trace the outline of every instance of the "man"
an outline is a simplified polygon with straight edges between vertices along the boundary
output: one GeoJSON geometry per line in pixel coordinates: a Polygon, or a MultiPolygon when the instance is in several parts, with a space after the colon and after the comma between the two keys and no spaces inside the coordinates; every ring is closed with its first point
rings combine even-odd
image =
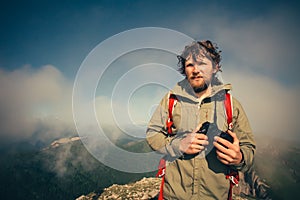
{"type": "Polygon", "coordinates": [[[169,92],[175,95],[178,101],[174,106],[172,116],[172,134],[168,134],[166,123],[169,115],[168,111],[169,93],[161,100],[160,104],[154,113],[148,125],[147,134],[147,141],[151,148],[161,153],[165,154],[166,163],[163,191],[163,195],[164,199],[227,199],[230,191],[229,187],[228,172],[234,170],[245,171],[252,166],[253,158],[255,151],[255,144],[250,126],[245,113],[239,102],[234,97],[232,101],[233,107],[233,125],[230,131],[226,120],[226,113],[224,107],[224,94],[230,90],[231,85],[223,85],[216,75],[220,71],[221,65],[220,66],[221,57],[217,47],[207,40],[205,41],[194,42],[186,47],[178,58],[179,71],[186,77],[182,80],[169,92]],[[199,130],[206,121],[210,124],[207,133],[199,133],[199,130]],[[231,142],[219,136],[222,131],[232,137],[233,141],[231,142]]]}

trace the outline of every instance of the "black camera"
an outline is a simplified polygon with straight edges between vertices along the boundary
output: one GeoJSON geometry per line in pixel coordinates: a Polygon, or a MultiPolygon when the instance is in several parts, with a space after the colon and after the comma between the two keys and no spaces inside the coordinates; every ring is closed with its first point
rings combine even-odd
{"type": "Polygon", "coordinates": [[[232,136],[227,133],[222,131],[218,129],[217,125],[215,123],[211,123],[207,121],[203,123],[201,127],[197,132],[197,133],[201,133],[207,135],[209,129],[210,131],[210,135],[214,136],[218,135],[222,138],[225,139],[230,142],[233,143],[233,139],[232,136]]]}

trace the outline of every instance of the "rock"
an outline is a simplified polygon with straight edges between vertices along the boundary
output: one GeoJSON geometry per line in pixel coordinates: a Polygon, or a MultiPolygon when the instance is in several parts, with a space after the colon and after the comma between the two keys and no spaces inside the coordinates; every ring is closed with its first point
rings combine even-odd
{"type": "Polygon", "coordinates": [[[144,178],[134,183],[127,184],[123,185],[117,185],[115,184],[104,190],[102,194],[98,197],[99,200],[110,199],[144,199],[142,200],[151,199],[158,195],[161,179],[157,178],[144,178]]]}
{"type": "Polygon", "coordinates": [[[81,197],[76,198],[76,200],[85,200],[86,197],[83,195],[79,196],[81,197]]]}
{"type": "MultiPolygon", "coordinates": [[[[160,188],[161,180],[160,178],[154,178],[144,178],[137,182],[123,185],[119,185],[115,184],[107,188],[105,188],[101,195],[97,197],[89,195],[87,196],[81,196],[75,200],[92,200],[96,199],[101,200],[130,200],[130,199],[134,200],[139,199],[143,200],[150,199],[154,199],[158,196],[160,188]]],[[[253,199],[251,194],[250,187],[249,183],[245,182],[246,177],[242,174],[240,174],[240,179],[239,186],[233,188],[233,200],[244,200],[253,199]]],[[[257,178],[254,180],[259,180],[254,172],[252,175],[257,178]]]]}

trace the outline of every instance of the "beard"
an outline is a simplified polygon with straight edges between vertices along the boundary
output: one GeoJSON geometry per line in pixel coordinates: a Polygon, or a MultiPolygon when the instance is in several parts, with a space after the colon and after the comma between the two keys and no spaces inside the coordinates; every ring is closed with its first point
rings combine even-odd
{"type": "Polygon", "coordinates": [[[208,88],[208,84],[206,83],[205,83],[201,86],[197,87],[193,87],[193,89],[195,93],[199,93],[204,91],[208,88]]]}

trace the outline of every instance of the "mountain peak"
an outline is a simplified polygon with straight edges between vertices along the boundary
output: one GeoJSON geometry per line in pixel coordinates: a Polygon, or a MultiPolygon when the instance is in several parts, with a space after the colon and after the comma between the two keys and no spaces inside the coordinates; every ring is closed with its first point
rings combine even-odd
{"type": "MultiPolygon", "coordinates": [[[[149,177],[151,178],[143,178],[135,183],[131,183],[123,185],[114,184],[111,186],[107,188],[105,188],[101,195],[97,198],[98,200],[111,199],[142,199],[140,200],[147,199],[151,199],[155,198],[158,194],[160,189],[161,179],[159,178],[149,177]]],[[[82,195],[75,200],[90,200],[95,199],[96,195],[95,193],[92,193],[86,196],[82,195]]]]}
{"type": "Polygon", "coordinates": [[[81,139],[81,138],[77,136],[78,137],[63,138],[58,139],[53,141],[50,145],[50,146],[47,147],[42,150],[44,150],[52,148],[56,148],[62,145],[76,141],[81,139]]]}

